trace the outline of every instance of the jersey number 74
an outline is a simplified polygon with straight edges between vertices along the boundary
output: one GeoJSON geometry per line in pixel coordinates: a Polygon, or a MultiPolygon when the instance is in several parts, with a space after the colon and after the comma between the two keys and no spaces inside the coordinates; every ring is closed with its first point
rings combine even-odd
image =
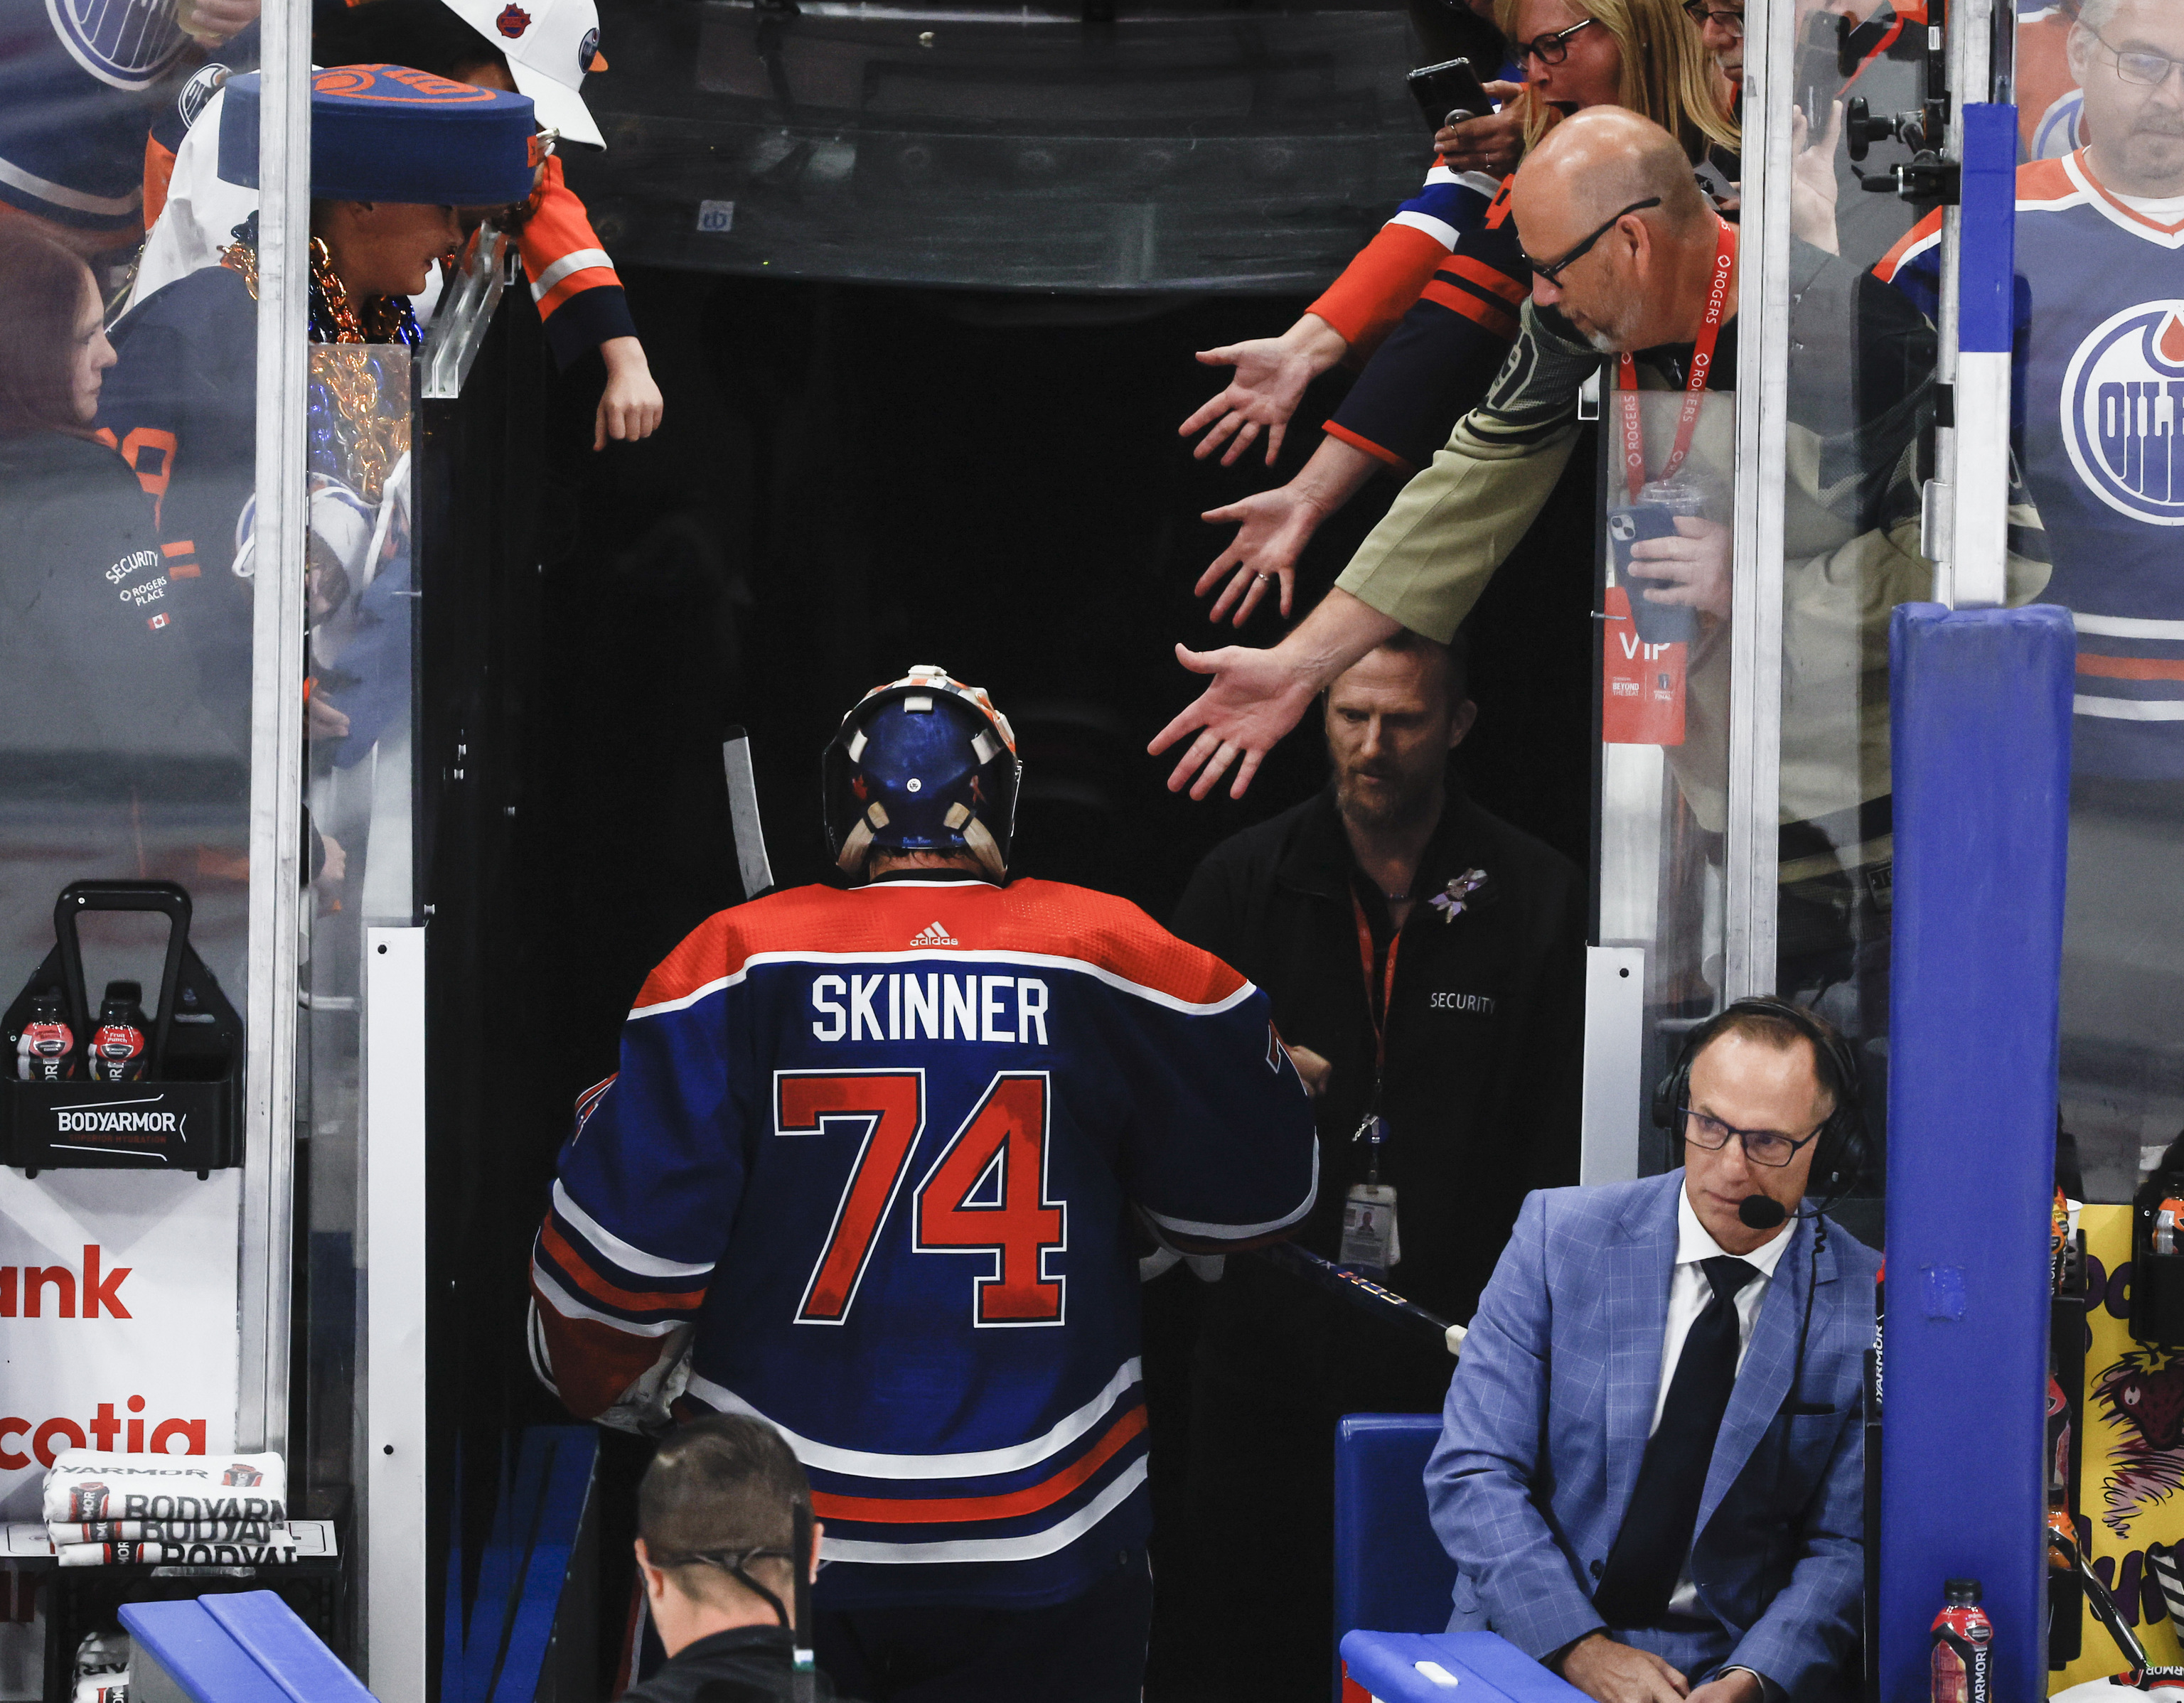
{"type": "MultiPolygon", "coordinates": [[[[1050,1089],[1045,1071],[997,1073],[911,1192],[912,1249],[918,1254],[983,1255],[984,1270],[972,1283],[972,1319],[981,1327],[1059,1325],[1065,1322],[1065,1277],[1046,1271],[1048,1255],[1067,1248],[1067,1204],[1050,1198],[1047,1174],[1050,1089]]],[[[922,1070],[873,1072],[780,1071],[775,1077],[775,1132],[783,1138],[829,1137],[858,1143],[833,1222],[794,1316],[799,1323],[838,1325],[845,1322],[927,1123],[925,1073],[922,1070]]]]}

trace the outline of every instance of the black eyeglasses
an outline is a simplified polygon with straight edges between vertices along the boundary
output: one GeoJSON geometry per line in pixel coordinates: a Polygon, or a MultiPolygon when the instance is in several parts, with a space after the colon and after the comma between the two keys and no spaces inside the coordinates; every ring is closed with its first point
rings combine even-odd
{"type": "Polygon", "coordinates": [[[1788,1166],[1799,1149],[1814,1141],[1826,1127],[1826,1121],[1803,1138],[1795,1138],[1780,1132],[1739,1130],[1715,1117],[1685,1107],[1682,1111],[1685,1141],[1708,1151],[1719,1151],[1732,1136],[1740,1139],[1746,1155],[1753,1163],[1772,1168],[1788,1166]]]}
{"type": "Polygon", "coordinates": [[[1745,14],[1741,9],[1732,11],[1710,7],[1705,0],[1687,0],[1682,8],[1695,25],[1703,30],[1710,22],[1715,24],[1741,37],[1744,31],[1745,14]]]}
{"type": "Polygon", "coordinates": [[[1568,42],[1570,37],[1598,22],[1596,19],[1587,18],[1562,31],[1544,34],[1529,42],[1513,42],[1510,48],[1512,62],[1520,67],[1529,59],[1535,58],[1546,65],[1559,64],[1566,59],[1568,52],[1568,42]]]}
{"type": "Polygon", "coordinates": [[[2166,82],[2171,71],[2184,68],[2184,62],[2149,50],[2127,50],[2116,48],[2096,31],[2088,31],[2116,60],[2120,78],[2129,84],[2157,88],[2166,82]]]}
{"type": "Polygon", "coordinates": [[[1624,218],[1632,214],[1658,207],[1663,204],[1661,197],[1653,197],[1630,204],[1613,215],[1555,262],[1541,262],[1525,253],[1523,258],[1536,276],[1544,278],[1551,285],[1558,287],[1560,274],[1593,248],[1598,242],[1624,218]]]}

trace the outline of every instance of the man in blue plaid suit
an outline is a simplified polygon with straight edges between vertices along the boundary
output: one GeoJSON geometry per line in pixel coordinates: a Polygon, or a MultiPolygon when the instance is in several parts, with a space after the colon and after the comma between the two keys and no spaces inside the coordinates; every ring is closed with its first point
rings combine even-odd
{"type": "Polygon", "coordinates": [[[1492,1628],[1604,1703],[1794,1703],[1847,1695],[1855,1687],[1863,1578],[1863,1352],[1874,1343],[1875,1253],[1831,1224],[1817,1249],[1812,1215],[1766,1226],[1776,1206],[1794,1216],[1816,1169],[1833,1194],[1860,1162],[1854,1060],[1821,1020],[1774,1000],[1742,1000],[1695,1032],[1663,1108],[1684,1144],[1685,1169],[1636,1182],[1531,1194],[1483,1297],[1445,1403],[1444,1433],[1424,1475],[1434,1525],[1460,1568],[1450,1630],[1492,1628]]]}

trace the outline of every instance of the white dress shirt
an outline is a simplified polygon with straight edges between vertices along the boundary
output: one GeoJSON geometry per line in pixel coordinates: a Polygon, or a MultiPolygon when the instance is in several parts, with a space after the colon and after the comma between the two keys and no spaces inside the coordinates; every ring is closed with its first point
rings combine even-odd
{"type": "MultiPolygon", "coordinates": [[[[1738,1368],[1740,1372],[1773,1274],[1790,1244],[1797,1220],[1787,1221],[1767,1243],[1750,1253],[1731,1256],[1711,1236],[1695,1213],[1686,1188],[1678,1192],[1679,1245],[1669,1297],[1658,1389],[1648,1437],[1659,1425],[1679,1358],[1692,1326],[1711,1300],[1714,1291],[1700,1262],[1719,1257],[1740,1257],[1760,1273],[1744,1285],[1736,1296],[1739,1326],[1738,1368]]],[[[1671,1614],[1693,1616],[1705,1613],[1690,1576],[1687,1556],[1668,1607],[1671,1614]]]]}

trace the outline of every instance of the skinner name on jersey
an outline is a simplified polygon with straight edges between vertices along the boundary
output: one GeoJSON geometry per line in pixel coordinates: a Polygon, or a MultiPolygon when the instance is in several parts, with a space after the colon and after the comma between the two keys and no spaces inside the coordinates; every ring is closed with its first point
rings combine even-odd
{"type": "Polygon", "coordinates": [[[1006,975],[894,972],[881,974],[822,975],[810,985],[813,1036],[821,1042],[934,1039],[1047,1044],[1048,986],[1044,980],[1006,975]]]}

